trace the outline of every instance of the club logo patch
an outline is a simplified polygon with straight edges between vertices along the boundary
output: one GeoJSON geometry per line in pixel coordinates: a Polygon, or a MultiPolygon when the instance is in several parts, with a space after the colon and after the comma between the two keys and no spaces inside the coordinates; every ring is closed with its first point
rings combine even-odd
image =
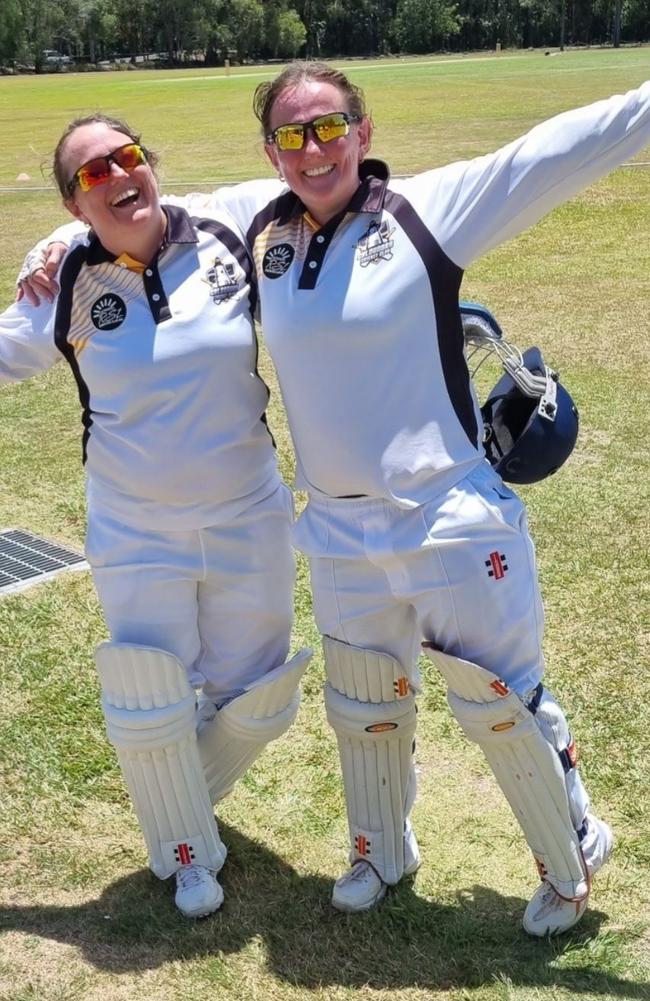
{"type": "Polygon", "coordinates": [[[110,293],[103,296],[94,303],[90,310],[91,319],[95,327],[100,330],[113,330],[120,326],[124,321],[126,317],[126,306],[123,300],[116,294],[110,293]]]}
{"type": "Polygon", "coordinates": [[[287,272],[292,262],[295,255],[295,249],[289,244],[279,244],[269,249],[264,255],[262,263],[262,270],[264,275],[270,279],[274,279],[282,276],[287,272]]]}
{"type": "Polygon", "coordinates": [[[239,290],[240,284],[236,276],[236,265],[231,262],[225,262],[217,256],[206,272],[202,280],[210,286],[210,295],[213,302],[219,304],[230,300],[239,290]]]}
{"type": "Polygon", "coordinates": [[[371,264],[376,264],[383,260],[391,260],[393,256],[393,250],[394,242],[392,238],[395,228],[391,228],[386,220],[380,223],[373,222],[365,233],[357,243],[358,259],[361,267],[366,267],[371,264]]]}

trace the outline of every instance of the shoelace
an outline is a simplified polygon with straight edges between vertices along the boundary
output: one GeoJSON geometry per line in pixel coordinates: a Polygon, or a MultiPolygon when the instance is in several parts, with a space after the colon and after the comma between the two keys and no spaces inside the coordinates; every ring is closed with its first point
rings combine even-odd
{"type": "Polygon", "coordinates": [[[202,871],[196,866],[191,866],[181,867],[176,874],[178,882],[182,885],[183,889],[188,889],[199,884],[202,881],[203,875],[202,871]]]}
{"type": "Polygon", "coordinates": [[[554,888],[550,883],[546,883],[544,891],[541,900],[543,905],[552,904],[550,903],[556,904],[562,900],[554,888]]]}
{"type": "Polygon", "coordinates": [[[362,881],[368,872],[372,871],[372,867],[366,862],[362,861],[354,865],[345,877],[345,882],[362,881]]]}

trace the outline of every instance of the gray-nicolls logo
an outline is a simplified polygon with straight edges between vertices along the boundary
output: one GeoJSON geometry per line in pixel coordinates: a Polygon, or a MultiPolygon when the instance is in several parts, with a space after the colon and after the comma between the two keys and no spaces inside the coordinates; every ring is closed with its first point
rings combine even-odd
{"type": "Polygon", "coordinates": [[[236,276],[236,265],[231,262],[224,262],[221,258],[216,257],[211,267],[207,270],[203,279],[210,287],[210,294],[212,301],[218,304],[228,301],[239,291],[240,283],[236,276]]]}
{"type": "Polygon", "coordinates": [[[272,280],[285,274],[288,270],[291,264],[295,254],[294,248],[288,243],[277,245],[269,249],[264,255],[262,263],[262,270],[264,275],[272,280]]]}
{"type": "Polygon", "coordinates": [[[372,263],[377,264],[380,260],[392,260],[394,243],[392,237],[395,230],[389,226],[387,220],[380,223],[374,221],[368,228],[357,244],[360,267],[366,267],[372,263]]]}
{"type": "Polygon", "coordinates": [[[93,304],[90,311],[91,319],[95,327],[100,330],[112,330],[120,326],[124,321],[126,317],[126,306],[123,300],[117,295],[113,293],[108,293],[104,295],[93,304]]]}

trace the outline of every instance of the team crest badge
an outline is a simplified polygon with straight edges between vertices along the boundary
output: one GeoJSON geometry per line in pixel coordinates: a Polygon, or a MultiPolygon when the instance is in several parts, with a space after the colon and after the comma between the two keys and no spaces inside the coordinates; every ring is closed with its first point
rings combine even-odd
{"type": "Polygon", "coordinates": [[[265,252],[262,262],[262,270],[264,275],[270,279],[274,279],[282,276],[287,272],[292,262],[295,255],[295,249],[289,244],[278,244],[265,252]]]}
{"type": "Polygon", "coordinates": [[[390,227],[386,220],[380,223],[373,222],[357,244],[360,267],[366,267],[370,264],[376,264],[383,260],[391,260],[393,256],[393,250],[394,242],[392,238],[395,229],[390,227]]]}
{"type": "Polygon", "coordinates": [[[240,284],[236,276],[236,268],[234,263],[225,262],[217,256],[212,265],[206,272],[202,280],[210,286],[210,295],[214,303],[218,304],[228,301],[239,291],[240,284]]]}
{"type": "Polygon", "coordinates": [[[126,317],[126,306],[123,300],[116,294],[110,293],[103,296],[92,305],[90,312],[91,319],[95,327],[100,330],[113,330],[120,326],[124,321],[126,317]]]}

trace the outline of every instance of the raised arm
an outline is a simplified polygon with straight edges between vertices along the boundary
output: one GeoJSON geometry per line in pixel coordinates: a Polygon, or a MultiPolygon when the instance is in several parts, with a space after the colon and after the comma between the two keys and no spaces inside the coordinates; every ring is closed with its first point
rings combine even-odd
{"type": "Polygon", "coordinates": [[[413,179],[414,200],[427,202],[422,215],[432,221],[434,234],[449,257],[463,269],[488,250],[522,232],[550,211],[641,150],[650,142],[650,80],[639,88],[551,118],[496,152],[470,161],[456,163],[413,179]]]}

